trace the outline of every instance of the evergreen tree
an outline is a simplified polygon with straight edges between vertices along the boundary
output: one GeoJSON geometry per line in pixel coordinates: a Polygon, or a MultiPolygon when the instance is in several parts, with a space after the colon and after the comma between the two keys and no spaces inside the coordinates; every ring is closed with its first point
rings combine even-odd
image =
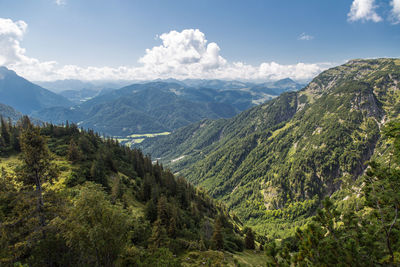
{"type": "Polygon", "coordinates": [[[163,195],[159,198],[157,205],[157,210],[158,218],[165,227],[167,227],[169,223],[170,218],[169,213],[167,202],[167,198],[163,195]]]}
{"type": "Polygon", "coordinates": [[[255,240],[254,234],[252,230],[252,229],[247,227],[244,231],[245,235],[245,241],[244,239],[245,244],[245,248],[248,249],[255,249],[255,245],[254,238],[255,240]]]}
{"type": "Polygon", "coordinates": [[[31,125],[27,117],[23,120],[25,127],[20,138],[20,144],[22,152],[21,156],[22,164],[18,172],[18,176],[26,186],[36,186],[37,208],[37,212],[39,220],[41,226],[45,226],[44,208],[43,191],[42,184],[47,181],[50,181],[55,178],[55,172],[50,161],[50,157],[45,138],[40,135],[40,129],[31,125]]]}
{"type": "Polygon", "coordinates": [[[105,187],[108,187],[108,184],[106,175],[106,171],[104,166],[105,165],[101,163],[101,161],[96,159],[96,160],[93,161],[90,170],[90,176],[92,180],[93,181],[102,185],[105,187]]]}
{"type": "Polygon", "coordinates": [[[220,217],[221,216],[218,216],[214,223],[214,229],[212,237],[212,241],[213,247],[217,250],[223,250],[224,248],[224,243],[222,229],[222,223],[220,217]]]}
{"type": "Polygon", "coordinates": [[[10,135],[9,131],[8,126],[3,117],[0,118],[1,122],[1,137],[3,140],[6,147],[10,145],[10,135]]]}
{"type": "Polygon", "coordinates": [[[81,156],[81,154],[79,150],[79,148],[73,139],[71,139],[71,140],[68,147],[67,156],[68,160],[73,161],[71,162],[75,163],[80,160],[81,156]]]}
{"type": "Polygon", "coordinates": [[[149,240],[150,246],[150,248],[155,249],[163,247],[166,247],[168,244],[168,239],[167,235],[166,230],[160,219],[157,219],[154,224],[152,230],[152,235],[149,240]]]}

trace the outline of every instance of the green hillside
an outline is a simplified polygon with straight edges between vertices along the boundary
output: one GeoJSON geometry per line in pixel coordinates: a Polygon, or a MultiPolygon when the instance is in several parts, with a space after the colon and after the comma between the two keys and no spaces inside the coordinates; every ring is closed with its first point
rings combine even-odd
{"type": "MultiPolygon", "coordinates": [[[[150,156],[144,156],[140,150],[132,150],[110,139],[104,140],[94,132],[79,131],[76,125],[56,126],[49,124],[42,127],[33,126],[27,117],[23,117],[15,126],[2,120],[0,140],[0,266],[87,266],[197,266],[197,260],[187,260],[188,255],[202,259],[207,255],[207,265],[225,264],[234,266],[234,261],[247,263],[249,251],[237,254],[247,248],[254,250],[254,234],[249,248],[247,237],[251,231],[247,228],[243,229],[241,223],[236,216],[228,213],[223,205],[214,201],[203,191],[195,188],[182,177],[177,177],[157,163],[152,163],[150,156]]],[[[265,260],[265,255],[256,255],[253,261],[265,260]]]]}
{"type": "Polygon", "coordinates": [[[286,93],[267,103],[244,112],[231,119],[214,121],[208,120],[182,128],[168,136],[155,138],[142,143],[145,152],[150,153],[191,182],[206,189],[213,197],[222,200],[246,222],[257,227],[258,231],[271,236],[287,236],[288,230],[304,224],[309,216],[313,214],[323,198],[332,194],[341,188],[341,177],[348,177],[354,181],[363,173],[366,167],[365,162],[378,156],[374,152],[382,150],[384,145],[381,140],[381,129],[387,122],[399,117],[400,105],[400,59],[377,59],[375,60],[353,60],[344,65],[324,71],[300,92],[286,93]]]}

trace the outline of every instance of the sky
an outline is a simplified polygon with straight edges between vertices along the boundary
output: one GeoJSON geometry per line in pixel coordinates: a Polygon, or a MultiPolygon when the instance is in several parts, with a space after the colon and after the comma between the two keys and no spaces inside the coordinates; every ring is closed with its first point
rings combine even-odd
{"type": "Polygon", "coordinates": [[[0,0],[0,64],[14,70],[23,77],[35,81],[48,81],[62,79],[101,80],[145,80],[171,78],[183,79],[189,78],[267,81],[289,77],[298,81],[306,81],[328,68],[356,58],[400,57],[400,0],[241,0],[47,0],[0,0]]]}

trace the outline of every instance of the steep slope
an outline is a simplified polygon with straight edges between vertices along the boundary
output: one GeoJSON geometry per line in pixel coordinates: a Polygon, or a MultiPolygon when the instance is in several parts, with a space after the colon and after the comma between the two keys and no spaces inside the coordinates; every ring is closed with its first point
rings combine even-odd
{"type": "Polygon", "coordinates": [[[45,108],[57,106],[69,106],[73,104],[70,101],[63,97],[32,83],[25,79],[19,76],[14,72],[4,67],[0,67],[0,98],[2,103],[9,105],[25,114],[30,114],[35,111],[45,108]]]}
{"type": "MultiPolygon", "coordinates": [[[[43,127],[34,127],[25,116],[17,125],[0,125],[1,134],[8,133],[5,141],[0,143],[0,222],[0,265],[10,266],[18,263],[34,266],[165,266],[161,262],[174,263],[177,267],[180,260],[189,261],[184,256],[186,252],[200,254],[205,250],[224,250],[232,253],[243,250],[244,244],[240,221],[235,217],[230,215],[222,205],[214,201],[205,192],[195,188],[181,177],[177,178],[170,172],[157,163],[153,165],[150,156],[144,156],[140,150],[132,149],[119,145],[116,141],[103,139],[92,131],[80,131],[75,124],[62,127],[47,124],[43,127]],[[20,140],[20,146],[14,146],[10,140],[20,140]],[[212,237],[214,231],[220,233],[217,238],[212,237]],[[31,179],[40,173],[40,179],[31,179]]],[[[208,255],[214,255],[208,261],[214,266],[226,261],[224,252],[208,251],[208,255]]],[[[189,266],[199,266],[192,262],[189,266]]]]}
{"type": "Polygon", "coordinates": [[[21,118],[23,114],[17,111],[13,108],[10,106],[3,104],[0,103],[0,116],[4,118],[5,119],[9,118],[13,121],[15,122],[20,118],[21,118]]]}
{"type": "Polygon", "coordinates": [[[373,154],[380,139],[380,128],[385,122],[398,117],[400,109],[400,59],[378,59],[376,60],[353,60],[344,65],[323,72],[301,91],[283,94],[277,98],[228,120],[206,121],[181,129],[169,136],[157,138],[153,144],[143,143],[144,151],[157,157],[194,183],[206,188],[213,196],[223,200],[244,219],[261,227],[261,221],[271,218],[297,218],[311,214],[323,196],[329,195],[340,188],[340,178],[347,175],[355,179],[365,170],[365,163],[373,154]]]}

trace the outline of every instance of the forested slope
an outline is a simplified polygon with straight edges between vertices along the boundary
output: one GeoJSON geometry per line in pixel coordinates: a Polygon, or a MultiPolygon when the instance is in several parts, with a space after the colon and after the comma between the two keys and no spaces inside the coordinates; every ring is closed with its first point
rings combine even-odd
{"type": "Polygon", "coordinates": [[[259,231],[283,234],[282,230],[304,224],[304,219],[313,214],[323,198],[330,195],[340,189],[342,183],[341,178],[346,177],[356,180],[364,171],[366,167],[365,162],[374,156],[374,152],[382,148],[381,129],[387,122],[399,117],[400,105],[400,59],[377,59],[375,60],[353,60],[341,66],[323,72],[301,91],[285,94],[260,106],[250,109],[229,120],[205,121],[180,129],[170,136],[157,138],[154,143],[147,142],[143,143],[144,151],[150,153],[195,184],[203,187],[215,197],[222,200],[243,219],[247,222],[257,226],[259,231]]]}
{"type": "Polygon", "coordinates": [[[242,251],[245,247],[244,237],[249,230],[243,229],[240,221],[234,216],[228,214],[224,206],[215,202],[203,191],[196,189],[181,177],[176,178],[170,171],[166,170],[158,163],[153,164],[149,156],[144,156],[140,150],[131,150],[110,139],[103,140],[97,133],[81,131],[73,124],[60,127],[49,124],[42,127],[33,126],[27,117],[23,117],[16,125],[1,121],[0,164],[1,170],[0,189],[0,265],[7,266],[20,263],[34,266],[180,266],[182,254],[193,251],[200,253],[209,249],[209,264],[223,263],[225,257],[218,256],[218,250],[229,252],[242,251]]]}

